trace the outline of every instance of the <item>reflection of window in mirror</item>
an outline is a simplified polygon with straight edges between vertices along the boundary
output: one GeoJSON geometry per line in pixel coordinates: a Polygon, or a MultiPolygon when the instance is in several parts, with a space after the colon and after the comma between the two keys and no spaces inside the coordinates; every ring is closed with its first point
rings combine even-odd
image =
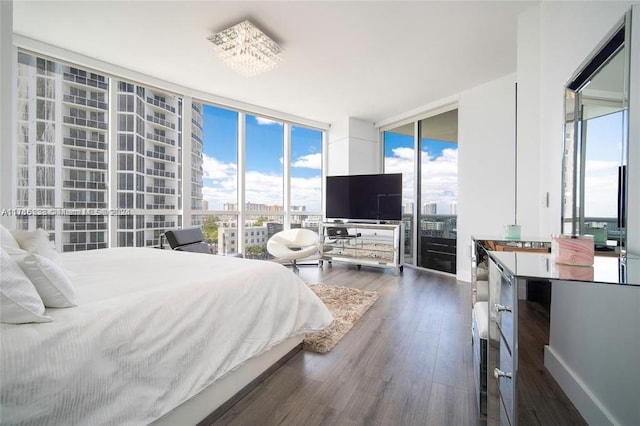
{"type": "Polygon", "coordinates": [[[624,228],[620,222],[623,213],[619,201],[626,196],[619,175],[626,163],[627,147],[627,90],[626,71],[628,54],[624,42],[624,29],[619,29],[612,37],[575,76],[568,84],[565,113],[565,152],[563,168],[563,231],[580,234],[593,234],[597,246],[612,248],[624,244],[624,228]]]}

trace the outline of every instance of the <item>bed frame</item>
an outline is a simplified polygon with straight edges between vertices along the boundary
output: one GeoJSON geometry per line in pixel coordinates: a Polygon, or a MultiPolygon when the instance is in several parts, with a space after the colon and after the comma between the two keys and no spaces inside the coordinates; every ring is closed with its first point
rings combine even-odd
{"type": "Polygon", "coordinates": [[[247,361],[239,367],[228,373],[196,395],[153,422],[153,426],[192,425],[208,425],[220,417],[248,393],[293,356],[302,349],[303,335],[287,339],[261,355],[247,361]]]}

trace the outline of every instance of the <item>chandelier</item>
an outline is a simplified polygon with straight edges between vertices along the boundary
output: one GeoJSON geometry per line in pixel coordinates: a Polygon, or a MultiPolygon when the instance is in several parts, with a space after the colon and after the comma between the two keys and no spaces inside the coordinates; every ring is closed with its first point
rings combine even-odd
{"type": "Polygon", "coordinates": [[[213,44],[219,58],[232,69],[245,76],[250,77],[266,72],[276,67],[281,61],[280,53],[284,50],[278,44],[247,20],[245,20],[208,38],[213,44]]]}

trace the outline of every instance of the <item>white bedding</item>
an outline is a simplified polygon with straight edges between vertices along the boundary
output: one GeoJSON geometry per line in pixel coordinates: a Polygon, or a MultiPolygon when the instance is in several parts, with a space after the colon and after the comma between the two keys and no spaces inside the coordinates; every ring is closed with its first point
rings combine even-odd
{"type": "Polygon", "coordinates": [[[202,254],[142,248],[116,248],[63,254],[60,262],[75,286],[77,307],[45,310],[54,321],[50,323],[13,325],[0,324],[0,424],[126,425],[148,424],[199,392],[206,386],[251,358],[260,354],[291,336],[325,328],[332,322],[332,315],[313,292],[292,272],[279,264],[202,254]]]}

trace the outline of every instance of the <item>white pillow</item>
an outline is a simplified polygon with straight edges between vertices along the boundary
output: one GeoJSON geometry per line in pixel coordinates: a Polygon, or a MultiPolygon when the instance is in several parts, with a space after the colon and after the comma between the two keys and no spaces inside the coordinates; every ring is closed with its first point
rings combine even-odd
{"type": "Polygon", "coordinates": [[[56,263],[59,263],[59,259],[58,254],[53,244],[49,239],[49,233],[43,229],[39,228],[34,231],[16,230],[10,231],[21,249],[48,258],[56,263]]]}
{"type": "Polygon", "coordinates": [[[20,248],[18,243],[8,229],[1,225],[0,226],[0,244],[2,248],[20,248]]]}
{"type": "Polygon", "coordinates": [[[51,318],[44,315],[44,305],[35,288],[24,273],[7,253],[4,249],[0,249],[0,322],[5,323],[18,324],[36,322],[50,322],[51,318]]]}
{"type": "Polygon", "coordinates": [[[12,259],[20,268],[32,283],[43,302],[45,307],[58,308],[72,307],[75,306],[75,292],[72,284],[70,280],[63,270],[53,261],[43,256],[18,249],[8,249],[6,251],[12,259]]]}

